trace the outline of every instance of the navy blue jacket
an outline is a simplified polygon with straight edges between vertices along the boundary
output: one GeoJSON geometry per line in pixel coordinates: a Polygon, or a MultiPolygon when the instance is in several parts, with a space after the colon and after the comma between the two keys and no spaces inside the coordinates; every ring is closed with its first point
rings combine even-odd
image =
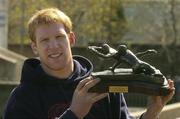
{"type": "MultiPolygon", "coordinates": [[[[4,119],[56,119],[54,118],[61,119],[77,119],[74,113],[69,110],[69,107],[71,103],[73,93],[79,81],[90,75],[93,70],[93,67],[91,62],[85,58],[81,56],[74,56],[74,70],[73,74],[66,79],[58,79],[47,74],[43,70],[38,59],[27,59],[24,63],[22,71],[22,76],[20,84],[13,90],[10,96],[6,107],[4,113],[4,119]]],[[[129,114],[124,98],[123,94],[112,94],[107,97],[95,103],[92,107],[90,111],[85,117],[84,119],[130,119],[132,118],[129,114]]]]}

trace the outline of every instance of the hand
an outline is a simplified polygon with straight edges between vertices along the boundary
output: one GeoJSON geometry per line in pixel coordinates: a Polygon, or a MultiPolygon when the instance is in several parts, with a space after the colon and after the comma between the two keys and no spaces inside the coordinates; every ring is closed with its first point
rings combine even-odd
{"type": "Polygon", "coordinates": [[[173,81],[169,79],[168,82],[169,86],[170,94],[166,96],[154,96],[150,97],[149,102],[148,100],[147,110],[145,114],[143,115],[143,119],[154,119],[158,118],[159,115],[163,108],[167,103],[167,102],[171,100],[175,92],[174,82],[173,81]]]}
{"type": "Polygon", "coordinates": [[[89,111],[91,108],[93,104],[94,103],[99,100],[107,96],[107,93],[100,93],[102,94],[96,93],[92,93],[88,92],[89,89],[95,85],[101,80],[99,79],[92,79],[92,77],[89,77],[85,79],[81,81],[80,81],[75,90],[73,96],[72,102],[70,108],[71,111],[80,119],[81,119],[85,116],[86,116],[89,111]]]}

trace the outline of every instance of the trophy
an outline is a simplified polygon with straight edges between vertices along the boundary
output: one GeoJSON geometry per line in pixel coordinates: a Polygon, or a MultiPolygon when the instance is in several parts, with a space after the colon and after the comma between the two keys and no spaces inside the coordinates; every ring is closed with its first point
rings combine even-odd
{"type": "Polygon", "coordinates": [[[103,44],[103,45],[99,47],[97,46],[89,46],[88,48],[91,52],[100,57],[104,59],[111,58],[115,59],[115,64],[114,62],[113,66],[108,69],[102,71],[94,72],[93,71],[92,76],[96,77],[101,79],[102,80],[88,91],[93,92],[97,92],[101,93],[105,92],[116,93],[141,93],[149,95],[157,95],[164,96],[169,94],[170,92],[168,89],[168,84],[167,80],[163,74],[157,69],[153,66],[146,62],[139,59],[138,57],[140,57],[148,54],[157,53],[157,51],[153,50],[148,50],[144,52],[140,52],[135,54],[131,51],[128,49],[126,45],[119,45],[117,49],[117,50],[111,47],[107,44],[103,44]],[[129,65],[131,67],[129,68],[118,68],[118,67],[121,63],[125,63],[129,65]]]}

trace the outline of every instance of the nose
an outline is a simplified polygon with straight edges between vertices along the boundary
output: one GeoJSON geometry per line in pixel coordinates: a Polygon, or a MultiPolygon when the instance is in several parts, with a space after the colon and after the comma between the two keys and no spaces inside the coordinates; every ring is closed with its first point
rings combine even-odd
{"type": "Polygon", "coordinates": [[[51,39],[49,42],[49,48],[58,48],[59,46],[59,44],[56,39],[51,39]]]}

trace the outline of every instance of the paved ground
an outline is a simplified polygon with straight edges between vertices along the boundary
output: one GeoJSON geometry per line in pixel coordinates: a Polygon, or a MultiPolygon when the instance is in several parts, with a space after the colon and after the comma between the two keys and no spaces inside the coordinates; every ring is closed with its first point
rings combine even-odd
{"type": "Polygon", "coordinates": [[[146,109],[147,108],[135,107],[130,107],[128,108],[131,113],[134,112],[142,111],[146,109]]]}

